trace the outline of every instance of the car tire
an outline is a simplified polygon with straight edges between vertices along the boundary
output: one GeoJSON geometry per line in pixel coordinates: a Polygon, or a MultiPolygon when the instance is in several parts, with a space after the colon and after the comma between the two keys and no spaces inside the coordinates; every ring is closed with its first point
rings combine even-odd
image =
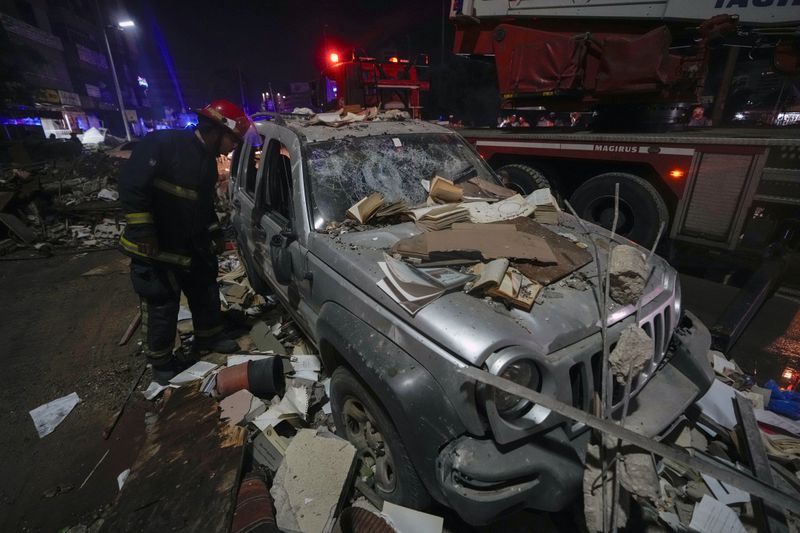
{"type": "Polygon", "coordinates": [[[259,294],[265,296],[273,294],[274,292],[264,280],[259,276],[257,272],[252,266],[250,262],[243,252],[243,248],[240,242],[237,242],[237,254],[241,262],[244,266],[245,271],[249,284],[254,291],[259,294]]]}
{"type": "Polygon", "coordinates": [[[525,195],[529,194],[535,190],[545,188],[552,188],[547,178],[542,172],[531,166],[523,164],[509,164],[497,169],[497,174],[504,173],[508,178],[506,186],[519,193],[525,195]]]}
{"type": "Polygon", "coordinates": [[[399,505],[417,509],[424,509],[430,504],[431,498],[419,477],[411,461],[404,445],[391,419],[373,395],[357,377],[347,368],[341,366],[332,373],[330,388],[332,409],[337,434],[351,442],[358,449],[358,457],[367,463],[375,472],[372,489],[383,499],[399,505]]]}
{"type": "Polygon", "coordinates": [[[651,247],[656,238],[661,224],[667,229],[669,222],[669,213],[666,203],[654,186],[641,177],[632,174],[612,172],[596,176],[583,183],[573,194],[570,201],[578,216],[597,225],[610,229],[613,223],[614,211],[615,184],[619,183],[619,200],[620,206],[617,233],[645,247],[651,247]]]}

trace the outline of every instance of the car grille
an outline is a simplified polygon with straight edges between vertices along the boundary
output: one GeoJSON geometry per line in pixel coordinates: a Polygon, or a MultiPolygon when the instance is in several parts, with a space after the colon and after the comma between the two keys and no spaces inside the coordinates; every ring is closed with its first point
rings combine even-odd
{"type": "MultiPolygon", "coordinates": [[[[667,353],[672,335],[679,319],[674,310],[674,294],[662,293],[642,311],[638,323],[653,341],[653,357],[640,374],[634,377],[631,386],[631,397],[635,396],[655,372],[667,353]]],[[[572,398],[574,407],[588,410],[594,393],[599,393],[602,373],[602,350],[592,352],[587,362],[576,363],[570,370],[573,393],[572,398]]],[[[621,406],[624,396],[624,385],[619,384],[612,377],[612,411],[621,406]]],[[[619,335],[619,331],[610,334],[610,352],[615,348],[619,335]]]]}

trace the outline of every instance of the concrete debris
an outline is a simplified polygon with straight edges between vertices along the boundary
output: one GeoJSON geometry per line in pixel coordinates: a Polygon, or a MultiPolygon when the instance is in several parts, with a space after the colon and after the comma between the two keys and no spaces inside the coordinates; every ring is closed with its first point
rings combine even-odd
{"type": "Polygon", "coordinates": [[[644,253],[632,246],[626,245],[616,245],[612,251],[609,265],[610,285],[610,296],[616,302],[622,305],[631,305],[636,303],[643,294],[649,271],[644,253]]]}
{"type": "Polygon", "coordinates": [[[652,457],[649,453],[644,453],[632,448],[623,452],[619,471],[621,484],[630,494],[642,497],[655,502],[659,496],[659,480],[652,457]]]}
{"type": "Polygon", "coordinates": [[[443,526],[443,518],[388,502],[384,502],[383,508],[381,513],[387,520],[397,533],[441,533],[443,526]]]}
{"type": "Polygon", "coordinates": [[[325,431],[303,429],[298,432],[286,450],[284,459],[277,472],[270,492],[274,500],[278,527],[288,533],[320,533],[330,531],[341,508],[355,473],[356,448],[347,441],[325,431]]]}
{"type": "Polygon", "coordinates": [[[653,341],[641,327],[632,324],[623,329],[615,349],[610,353],[609,360],[612,371],[618,383],[623,385],[641,372],[653,356],[653,341]]]}

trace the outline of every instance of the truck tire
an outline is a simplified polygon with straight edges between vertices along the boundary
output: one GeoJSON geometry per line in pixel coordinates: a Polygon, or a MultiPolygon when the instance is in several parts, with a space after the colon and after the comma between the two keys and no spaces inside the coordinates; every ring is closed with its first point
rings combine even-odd
{"type": "Polygon", "coordinates": [[[383,499],[400,505],[421,510],[430,504],[430,496],[419,477],[411,461],[403,443],[391,419],[373,395],[351,371],[341,365],[333,373],[330,386],[332,410],[337,434],[351,442],[357,448],[359,459],[363,459],[375,472],[373,489],[383,499]]]}
{"type": "Polygon", "coordinates": [[[613,225],[615,184],[619,182],[619,218],[616,233],[648,248],[653,244],[661,224],[668,228],[669,214],[666,203],[655,188],[643,178],[628,173],[612,172],[596,176],[583,183],[574,193],[571,198],[571,203],[579,217],[608,229],[613,225]]]}
{"type": "Polygon", "coordinates": [[[507,186],[521,194],[527,195],[535,190],[545,188],[551,188],[549,181],[542,172],[531,166],[522,164],[508,164],[497,169],[497,173],[504,173],[508,178],[507,186]]]}

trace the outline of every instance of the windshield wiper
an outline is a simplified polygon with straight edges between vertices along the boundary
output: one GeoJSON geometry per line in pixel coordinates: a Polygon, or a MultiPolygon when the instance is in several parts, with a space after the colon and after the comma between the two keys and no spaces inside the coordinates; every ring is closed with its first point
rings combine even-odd
{"type": "Polygon", "coordinates": [[[451,181],[455,184],[457,184],[477,176],[477,169],[471,164],[460,171],[453,177],[451,181]]]}

